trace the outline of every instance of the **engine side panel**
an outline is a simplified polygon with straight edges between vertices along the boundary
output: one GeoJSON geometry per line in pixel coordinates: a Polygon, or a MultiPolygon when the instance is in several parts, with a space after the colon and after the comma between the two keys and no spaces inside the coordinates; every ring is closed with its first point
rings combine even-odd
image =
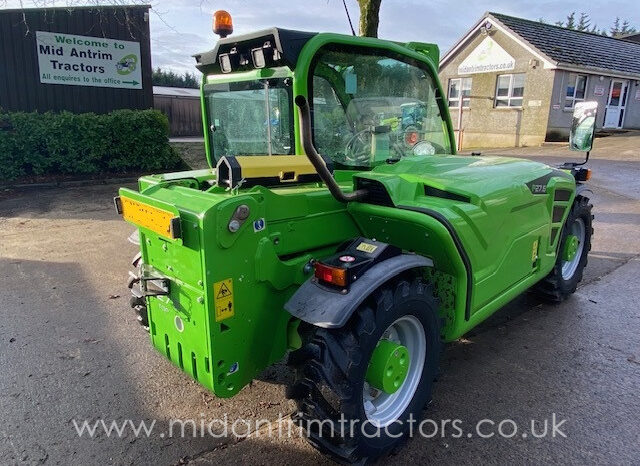
{"type": "MultiPolygon", "coordinates": [[[[555,264],[559,234],[575,194],[575,182],[569,174],[539,163],[516,159],[445,156],[412,159],[357,175],[356,180],[365,178],[370,189],[377,184],[387,195],[385,212],[379,218],[366,220],[365,214],[379,210],[367,204],[349,206],[364,232],[371,237],[419,252],[433,258],[437,269],[453,275],[457,280],[455,323],[447,332],[449,338],[457,338],[511,299],[545,276],[555,264]],[[459,240],[465,253],[454,252],[443,255],[443,238],[438,238],[419,215],[439,218],[459,240]],[[456,262],[462,259],[463,265],[471,270],[468,286],[463,286],[462,273],[453,266],[452,253],[456,262]],[[462,307],[459,295],[465,295],[466,306],[462,307]],[[390,211],[399,209],[407,212],[404,216],[390,211]],[[464,255],[468,255],[468,265],[464,260],[464,255]]],[[[385,204],[382,193],[374,193],[369,201],[374,204],[385,204]]]]}

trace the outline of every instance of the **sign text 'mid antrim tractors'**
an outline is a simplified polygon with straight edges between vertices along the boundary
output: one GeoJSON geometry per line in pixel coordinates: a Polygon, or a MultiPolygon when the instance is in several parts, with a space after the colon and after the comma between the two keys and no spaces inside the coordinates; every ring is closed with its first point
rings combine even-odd
{"type": "Polygon", "coordinates": [[[138,89],[142,89],[142,79],[140,63],[140,43],[136,42],[50,32],[36,31],[36,41],[40,78],[40,83],[138,89]]]}

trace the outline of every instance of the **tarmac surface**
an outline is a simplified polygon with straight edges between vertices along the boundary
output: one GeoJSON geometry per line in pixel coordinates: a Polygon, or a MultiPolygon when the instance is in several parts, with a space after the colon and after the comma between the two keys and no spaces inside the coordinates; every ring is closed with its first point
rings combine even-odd
{"type": "MultiPolygon", "coordinates": [[[[133,228],[117,216],[112,205],[116,184],[0,191],[0,464],[330,464],[293,431],[291,437],[277,437],[277,424],[266,424],[292,412],[293,406],[285,399],[283,385],[290,375],[283,364],[273,367],[231,400],[217,400],[155,351],[128,307],[128,292],[124,283],[134,247],[126,241],[133,228]],[[198,426],[226,417],[229,425],[238,418],[251,424],[251,436],[241,439],[223,434],[221,422],[212,424],[214,435],[192,436],[188,425],[185,438],[168,435],[170,419],[191,420],[198,426]],[[154,422],[152,434],[136,436],[128,424],[120,437],[114,430],[109,437],[99,425],[94,436],[78,435],[76,427],[84,421],[93,422],[154,422]]],[[[576,294],[559,306],[545,305],[529,294],[518,298],[463,339],[447,346],[441,364],[442,370],[425,416],[432,421],[396,455],[385,460],[389,465],[433,461],[452,463],[587,463],[638,464],[640,456],[640,142],[640,134],[597,138],[591,160],[595,234],[585,277],[576,294]],[[549,423],[547,435],[537,439],[545,423],[549,423]],[[452,428],[452,420],[459,420],[460,431],[452,428]]],[[[536,148],[485,151],[555,163],[580,157],[559,145],[536,148]]],[[[236,433],[244,435],[247,424],[236,424],[236,433]]]]}

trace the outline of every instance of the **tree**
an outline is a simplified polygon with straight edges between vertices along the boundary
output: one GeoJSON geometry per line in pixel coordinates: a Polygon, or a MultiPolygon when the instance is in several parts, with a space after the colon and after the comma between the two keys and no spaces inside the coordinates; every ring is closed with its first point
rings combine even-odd
{"type": "Polygon", "coordinates": [[[576,25],[576,30],[581,31],[589,31],[590,24],[591,22],[590,18],[588,14],[584,12],[581,12],[580,15],[577,26],[576,25]]]}
{"type": "Polygon", "coordinates": [[[614,21],[613,25],[610,30],[610,34],[612,37],[616,37],[620,32],[620,18],[618,17],[616,17],[614,21]]]}
{"type": "Polygon", "coordinates": [[[576,28],[575,25],[575,10],[568,15],[567,16],[567,20],[565,26],[568,29],[572,29],[572,30],[576,28]]]}
{"type": "Polygon", "coordinates": [[[625,35],[632,34],[636,32],[636,28],[631,26],[630,25],[629,21],[625,19],[622,24],[622,27],[620,28],[619,35],[623,36],[625,35]]]}
{"type": "Polygon", "coordinates": [[[381,2],[381,0],[358,0],[360,10],[359,33],[360,36],[373,37],[377,37],[378,33],[379,19],[379,13],[381,2]]]}
{"type": "Polygon", "coordinates": [[[152,84],[158,86],[175,87],[194,88],[199,88],[199,82],[195,74],[187,72],[183,75],[178,74],[172,71],[166,71],[159,68],[154,69],[152,75],[152,84]]]}
{"type": "MultiPolygon", "coordinates": [[[[623,20],[619,17],[616,17],[611,28],[610,28],[608,33],[606,28],[599,29],[596,24],[591,25],[591,19],[589,14],[585,12],[581,12],[577,22],[575,18],[576,13],[574,11],[566,16],[566,22],[561,20],[554,23],[557,26],[579,31],[590,32],[596,34],[600,34],[604,36],[618,37],[637,32],[639,28],[633,27],[627,19],[623,20]]],[[[546,22],[543,17],[537,20],[542,23],[546,22]]]]}

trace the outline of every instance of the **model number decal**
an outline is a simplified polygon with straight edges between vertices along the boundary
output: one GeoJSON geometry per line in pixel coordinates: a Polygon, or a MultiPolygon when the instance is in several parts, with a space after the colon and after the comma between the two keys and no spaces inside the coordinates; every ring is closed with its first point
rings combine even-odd
{"type": "Polygon", "coordinates": [[[547,190],[547,185],[537,184],[531,184],[530,188],[533,194],[546,194],[547,190]]]}
{"type": "Polygon", "coordinates": [[[547,187],[551,179],[555,177],[556,178],[573,179],[573,176],[561,170],[553,169],[547,174],[532,180],[526,183],[526,185],[530,190],[532,194],[540,194],[542,195],[547,194],[547,187]]]}

